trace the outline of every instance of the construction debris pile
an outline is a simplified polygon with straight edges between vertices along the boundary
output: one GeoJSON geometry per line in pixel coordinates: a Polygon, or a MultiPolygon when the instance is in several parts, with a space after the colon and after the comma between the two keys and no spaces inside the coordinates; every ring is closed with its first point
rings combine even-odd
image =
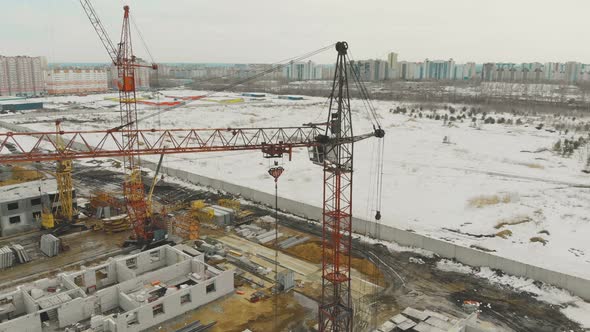
{"type": "Polygon", "coordinates": [[[46,255],[49,257],[51,257],[55,256],[59,254],[59,246],[60,242],[59,238],[58,238],[51,234],[48,234],[41,236],[40,247],[41,251],[46,255]]]}

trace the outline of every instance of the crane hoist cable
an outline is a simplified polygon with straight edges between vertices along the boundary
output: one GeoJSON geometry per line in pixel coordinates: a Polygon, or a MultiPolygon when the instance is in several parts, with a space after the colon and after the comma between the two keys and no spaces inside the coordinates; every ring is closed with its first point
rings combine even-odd
{"type": "MultiPolygon", "coordinates": [[[[378,130],[382,131],[382,129],[376,109],[373,104],[369,93],[360,76],[351,63],[352,53],[349,56],[349,71],[358,90],[360,95],[360,98],[365,108],[369,114],[373,124],[374,130],[378,130]]],[[[382,196],[383,188],[383,177],[384,151],[384,140],[380,139],[378,142],[376,161],[375,200],[375,220],[379,221],[381,218],[382,196]]]]}
{"type": "Polygon", "coordinates": [[[143,46],[148,54],[148,55],[150,58],[151,63],[156,63],[149,48],[148,47],[147,43],[146,43],[142,33],[141,32],[135,21],[133,16],[130,16],[131,21],[133,25],[139,36],[143,46]]]}

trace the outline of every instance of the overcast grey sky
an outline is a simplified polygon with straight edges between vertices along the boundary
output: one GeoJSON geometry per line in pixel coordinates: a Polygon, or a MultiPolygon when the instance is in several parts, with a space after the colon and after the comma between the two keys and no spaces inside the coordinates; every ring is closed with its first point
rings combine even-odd
{"type": "MultiPolygon", "coordinates": [[[[385,58],[389,51],[397,51],[402,60],[444,59],[453,58],[458,62],[474,61],[517,62],[573,60],[590,63],[590,44],[587,40],[587,33],[590,29],[590,0],[584,0],[362,0],[152,0],[94,0],[93,4],[114,41],[118,41],[124,3],[131,5],[132,14],[157,62],[229,62],[234,63],[273,62],[311,51],[339,40],[348,40],[354,58],[385,58]]],[[[0,55],[46,55],[51,62],[107,62],[108,57],[77,0],[0,0],[0,55]]],[[[331,51],[313,59],[321,63],[332,63],[336,53],[331,51]]],[[[138,38],[134,39],[137,56],[147,55],[138,38]]]]}

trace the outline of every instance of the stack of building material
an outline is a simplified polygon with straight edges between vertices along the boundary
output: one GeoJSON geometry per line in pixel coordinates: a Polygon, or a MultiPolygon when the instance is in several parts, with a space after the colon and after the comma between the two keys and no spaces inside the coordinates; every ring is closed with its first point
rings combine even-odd
{"type": "Polygon", "coordinates": [[[51,257],[58,255],[59,251],[59,239],[53,235],[51,234],[47,234],[42,236],[41,237],[40,248],[43,253],[48,256],[51,257]]]}
{"type": "Polygon", "coordinates": [[[262,244],[267,243],[274,240],[277,238],[281,237],[283,234],[279,232],[276,236],[275,234],[275,230],[272,230],[261,234],[256,237],[256,241],[262,244]]]}
{"type": "Polygon", "coordinates": [[[469,319],[465,320],[460,320],[454,317],[448,316],[428,310],[421,311],[410,307],[406,307],[403,312],[392,317],[376,330],[375,331],[383,332],[404,331],[421,331],[438,332],[459,330],[463,331],[469,319]]]}
{"type": "Polygon", "coordinates": [[[19,263],[26,263],[32,260],[23,246],[18,244],[12,246],[12,249],[19,263]]]}
{"type": "MultiPolygon", "coordinates": [[[[290,248],[299,244],[301,244],[309,240],[309,237],[303,237],[299,238],[295,237],[295,239],[279,246],[283,249],[287,249],[290,248]]],[[[285,242],[284,240],[283,242],[285,242]]]]}
{"type": "Polygon", "coordinates": [[[6,247],[0,248],[0,269],[11,267],[14,263],[15,258],[13,252],[8,246],[4,246],[6,247]]]}
{"type": "Polygon", "coordinates": [[[126,214],[116,216],[112,217],[103,219],[103,228],[106,233],[109,234],[125,231],[131,229],[131,224],[129,219],[126,214]]]}
{"type": "Polygon", "coordinates": [[[225,226],[233,225],[234,221],[234,217],[235,211],[232,209],[225,207],[217,205],[213,205],[209,207],[214,211],[214,220],[218,225],[225,226]]]}

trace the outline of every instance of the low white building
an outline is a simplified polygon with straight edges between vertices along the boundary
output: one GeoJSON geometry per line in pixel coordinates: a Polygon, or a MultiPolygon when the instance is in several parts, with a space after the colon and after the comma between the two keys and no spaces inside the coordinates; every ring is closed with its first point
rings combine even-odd
{"type": "Polygon", "coordinates": [[[14,291],[0,295],[0,332],[24,331],[39,332],[46,330],[64,330],[68,327],[78,324],[96,331],[114,332],[141,331],[215,300],[234,291],[234,270],[223,271],[204,263],[204,255],[192,257],[175,248],[168,246],[163,246],[141,253],[111,260],[104,264],[74,272],[61,273],[54,279],[42,279],[32,283],[20,286],[14,291]]]}
{"type": "Polygon", "coordinates": [[[48,94],[69,94],[103,92],[108,91],[108,86],[107,73],[106,69],[54,69],[46,71],[45,82],[48,94]]]}

